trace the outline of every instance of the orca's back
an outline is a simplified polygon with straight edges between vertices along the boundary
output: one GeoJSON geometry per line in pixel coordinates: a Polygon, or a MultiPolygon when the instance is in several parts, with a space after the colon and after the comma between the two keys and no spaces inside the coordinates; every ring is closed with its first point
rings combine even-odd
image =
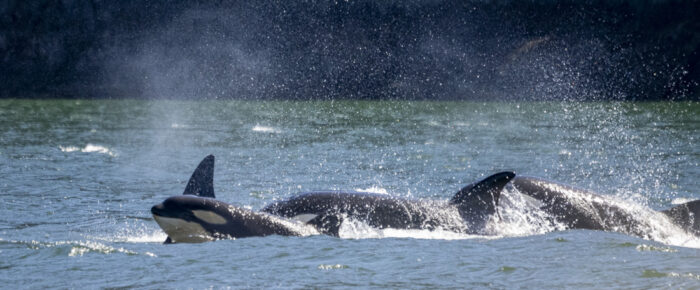
{"type": "Polygon", "coordinates": [[[670,209],[663,211],[662,212],[671,218],[675,223],[696,236],[700,236],[700,200],[696,200],[683,204],[679,205],[670,209]]]}

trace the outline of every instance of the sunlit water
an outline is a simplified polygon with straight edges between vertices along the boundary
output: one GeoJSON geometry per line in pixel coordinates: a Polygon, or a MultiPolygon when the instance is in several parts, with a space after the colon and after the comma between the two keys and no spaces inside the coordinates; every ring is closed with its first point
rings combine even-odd
{"type": "Polygon", "coordinates": [[[364,287],[609,288],[700,287],[700,252],[697,241],[672,234],[651,240],[597,231],[564,231],[535,212],[521,212],[517,194],[508,190],[502,219],[492,224],[493,236],[462,235],[444,231],[378,230],[352,220],[341,227],[341,239],[325,236],[252,238],[193,244],[161,245],[165,237],[150,215],[149,208],[169,196],[180,194],[197,163],[209,153],[217,156],[215,179],[217,199],[254,210],[305,190],[349,190],[375,192],[413,198],[448,199],[462,186],[501,170],[550,179],[596,191],[644,213],[700,198],[697,179],[700,175],[700,103],[568,103],[378,102],[341,101],[309,102],[253,102],[231,101],[180,102],[162,101],[43,101],[1,100],[0,113],[0,285],[31,288],[128,287],[176,288],[237,287],[364,287]]]}

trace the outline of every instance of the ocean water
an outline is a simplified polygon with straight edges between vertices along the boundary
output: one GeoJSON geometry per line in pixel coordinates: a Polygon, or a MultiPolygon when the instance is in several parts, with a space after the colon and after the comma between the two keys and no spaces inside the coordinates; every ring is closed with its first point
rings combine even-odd
{"type": "MultiPolygon", "coordinates": [[[[266,288],[270,287],[455,288],[700,288],[700,240],[674,232],[645,239],[610,232],[560,229],[534,219],[519,219],[517,206],[511,206],[510,223],[497,225],[497,236],[462,235],[443,231],[379,230],[351,221],[341,227],[341,238],[318,235],[303,237],[260,237],[192,244],[162,245],[165,236],[150,215],[150,207],[168,197],[181,194],[192,171],[205,155],[216,154],[215,186],[218,200],[254,210],[307,190],[355,190],[376,192],[409,198],[448,199],[464,185],[501,170],[550,179],[598,192],[642,212],[663,209],[700,197],[697,180],[700,175],[700,102],[592,102],[588,103],[528,102],[337,101],[145,101],[123,100],[0,100],[0,288],[266,288]]],[[[510,188],[505,195],[515,196],[510,188]]]]}

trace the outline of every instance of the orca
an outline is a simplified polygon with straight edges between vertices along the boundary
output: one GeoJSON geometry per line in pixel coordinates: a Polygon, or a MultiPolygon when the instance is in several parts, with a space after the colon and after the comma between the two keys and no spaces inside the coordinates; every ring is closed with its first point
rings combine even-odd
{"type": "Polygon", "coordinates": [[[168,198],[163,202],[152,207],[151,212],[155,220],[167,235],[166,244],[179,242],[188,243],[195,243],[221,239],[231,239],[258,236],[278,235],[287,236],[303,236],[312,234],[316,231],[311,227],[275,216],[238,207],[216,200],[213,185],[214,163],[215,159],[213,155],[209,155],[202,160],[192,175],[182,195],[168,198]]]}
{"type": "Polygon", "coordinates": [[[340,227],[344,219],[351,219],[363,222],[376,228],[445,230],[460,233],[481,233],[487,220],[496,213],[501,190],[516,175],[511,172],[502,172],[490,176],[478,182],[466,186],[456,193],[450,201],[418,199],[408,199],[389,195],[358,192],[324,191],[303,193],[289,199],[273,203],[263,208],[262,211],[287,218],[297,219],[315,226],[319,232],[338,237],[340,227]]]}
{"type": "Polygon", "coordinates": [[[517,176],[511,180],[512,186],[520,193],[530,198],[542,210],[567,229],[579,229],[600,230],[621,233],[648,239],[653,239],[650,235],[652,231],[675,226],[696,237],[700,237],[700,200],[691,201],[660,212],[635,208],[609,197],[563,184],[535,177],[517,176]],[[666,219],[669,223],[664,223],[662,219],[666,219]]]}

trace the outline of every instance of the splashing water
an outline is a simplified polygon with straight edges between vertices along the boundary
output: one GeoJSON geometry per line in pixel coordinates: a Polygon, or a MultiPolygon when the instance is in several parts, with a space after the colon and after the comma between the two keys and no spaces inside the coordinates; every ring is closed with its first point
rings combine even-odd
{"type": "MultiPolygon", "coordinates": [[[[663,213],[653,210],[644,205],[635,203],[629,200],[622,200],[612,196],[591,195],[569,190],[562,190],[568,201],[589,214],[589,218],[595,219],[610,231],[633,235],[637,235],[642,238],[671,245],[695,248],[700,248],[700,239],[677,226],[663,213]],[[610,212],[616,209],[618,217],[611,212],[602,217],[598,211],[606,206],[610,212]],[[619,217],[622,221],[615,221],[619,217]]],[[[542,210],[541,202],[521,193],[511,186],[507,186],[503,193],[499,207],[498,218],[493,218],[491,222],[487,224],[491,233],[504,236],[522,236],[566,230],[568,228],[564,224],[557,222],[557,218],[542,210]]],[[[565,212],[560,215],[574,214],[565,212]]]]}
{"type": "Polygon", "coordinates": [[[339,230],[339,237],[345,239],[370,239],[393,238],[435,239],[440,240],[453,240],[476,239],[489,239],[498,238],[493,236],[473,235],[458,233],[441,229],[430,230],[424,229],[397,229],[391,228],[379,229],[371,226],[364,222],[353,219],[344,219],[339,230]]]}
{"type": "Polygon", "coordinates": [[[519,193],[514,189],[509,186],[503,190],[496,215],[492,217],[486,225],[488,232],[498,236],[507,237],[512,237],[533,235],[537,235],[565,229],[563,224],[559,223],[543,210],[541,210],[539,202],[525,195],[519,193]]]}

